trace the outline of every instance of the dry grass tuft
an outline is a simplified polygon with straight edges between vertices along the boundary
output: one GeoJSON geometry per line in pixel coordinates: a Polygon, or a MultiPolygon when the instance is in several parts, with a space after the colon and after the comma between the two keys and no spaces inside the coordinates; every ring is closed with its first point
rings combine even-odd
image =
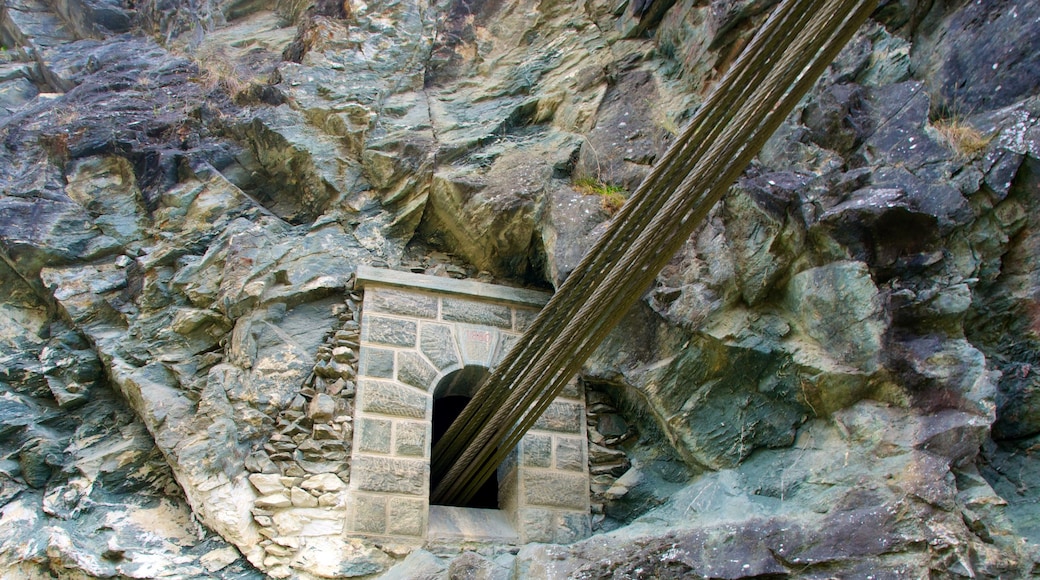
{"type": "Polygon", "coordinates": [[[936,122],[933,126],[941,137],[959,154],[967,158],[975,158],[982,154],[993,139],[993,135],[986,135],[975,128],[954,117],[936,122]]]}
{"type": "Polygon", "coordinates": [[[249,84],[242,73],[238,69],[234,60],[220,50],[199,50],[194,58],[199,70],[199,82],[208,92],[218,89],[222,90],[233,98],[247,88],[249,84]]]}
{"type": "Polygon", "coordinates": [[[627,199],[627,190],[622,187],[616,185],[604,183],[592,177],[584,177],[574,180],[573,185],[576,190],[585,195],[594,195],[600,197],[602,208],[612,216],[620,209],[627,199]]]}

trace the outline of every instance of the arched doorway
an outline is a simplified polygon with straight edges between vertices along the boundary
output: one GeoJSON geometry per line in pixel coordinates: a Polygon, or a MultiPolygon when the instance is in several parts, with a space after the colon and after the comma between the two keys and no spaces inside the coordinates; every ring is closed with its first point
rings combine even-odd
{"type": "MultiPolygon", "coordinates": [[[[434,389],[432,411],[432,442],[435,446],[466,406],[481,384],[485,381],[489,374],[487,368],[476,365],[470,365],[444,376],[434,389]]],[[[499,509],[499,485],[497,473],[494,473],[469,502],[455,507],[491,509],[499,509]]],[[[431,490],[440,482],[431,479],[431,490]]]]}

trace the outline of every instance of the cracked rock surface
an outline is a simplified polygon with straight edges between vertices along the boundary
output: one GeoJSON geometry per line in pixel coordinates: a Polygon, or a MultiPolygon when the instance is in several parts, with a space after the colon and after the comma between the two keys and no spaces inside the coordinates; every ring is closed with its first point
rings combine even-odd
{"type": "Polygon", "coordinates": [[[360,295],[350,293],[360,264],[551,290],[569,275],[613,214],[606,195],[634,191],[775,2],[480,0],[358,1],[17,0],[0,10],[0,576],[73,578],[393,578],[966,577],[1028,577],[1040,571],[1040,306],[1040,9],[1033,1],[885,2],[584,368],[595,534],[571,545],[408,547],[342,535],[335,493],[348,483],[360,295]],[[303,530],[332,530],[317,541],[303,530]]]}

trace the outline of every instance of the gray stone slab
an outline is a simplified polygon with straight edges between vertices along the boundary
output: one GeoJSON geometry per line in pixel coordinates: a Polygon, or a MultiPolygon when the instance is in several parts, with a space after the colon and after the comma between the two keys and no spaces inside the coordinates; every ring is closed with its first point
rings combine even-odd
{"type": "Polygon", "coordinates": [[[426,447],[428,424],[424,423],[400,421],[396,423],[394,442],[394,451],[395,455],[401,456],[426,457],[426,447]]]}
{"type": "Polygon", "coordinates": [[[532,429],[569,433],[580,433],[584,414],[582,404],[563,401],[554,401],[536,422],[532,429]]]}
{"type": "Polygon", "coordinates": [[[360,417],[357,422],[358,443],[357,446],[358,451],[365,452],[389,454],[391,450],[391,427],[392,423],[390,420],[365,417],[360,417]]]}
{"type": "Polygon", "coordinates": [[[393,378],[394,374],[394,351],[382,349],[364,346],[360,348],[358,371],[360,375],[379,378],[393,378]]]}
{"type": "Polygon", "coordinates": [[[564,387],[559,396],[564,398],[573,399],[584,402],[584,397],[583,392],[579,386],[578,381],[573,377],[564,387]]]}
{"type": "Polygon", "coordinates": [[[391,318],[366,314],[363,318],[361,336],[362,340],[373,343],[394,346],[415,347],[417,339],[417,325],[415,321],[396,318],[391,318]]]}
{"type": "Polygon", "coordinates": [[[534,321],[540,311],[523,308],[515,308],[514,313],[514,325],[513,329],[518,332],[523,332],[527,330],[534,321]]]}
{"type": "Polygon", "coordinates": [[[443,320],[488,326],[506,329],[512,329],[512,312],[508,306],[497,304],[480,302],[473,300],[446,297],[441,300],[441,316],[443,320]]]}
{"type": "Polygon", "coordinates": [[[382,580],[396,580],[439,579],[445,577],[447,564],[431,553],[423,549],[414,549],[403,560],[396,564],[385,573],[378,578],[382,580]]]}
{"type": "Polygon", "coordinates": [[[354,520],[354,527],[355,531],[367,533],[382,534],[386,533],[386,510],[387,498],[382,496],[375,496],[364,494],[359,494],[356,498],[354,520]]]}
{"type": "Polygon", "coordinates": [[[423,533],[426,511],[426,502],[422,500],[402,498],[391,498],[389,504],[389,511],[388,534],[421,537],[423,533]]]}
{"type": "Polygon", "coordinates": [[[519,339],[519,336],[511,333],[500,333],[498,344],[491,362],[492,367],[497,366],[505,357],[510,351],[519,339]]]}
{"type": "Polygon", "coordinates": [[[500,510],[465,508],[431,505],[429,509],[429,523],[428,540],[473,541],[492,542],[505,544],[517,542],[518,537],[505,512],[500,510]]]}
{"type": "Polygon", "coordinates": [[[428,463],[422,460],[402,459],[360,455],[355,457],[351,471],[351,479],[361,491],[392,493],[425,497],[427,493],[429,474],[428,463]]]}
{"type": "Polygon", "coordinates": [[[524,543],[552,543],[554,538],[553,529],[555,525],[555,514],[552,510],[532,508],[525,508],[520,511],[519,520],[524,543]]]}
{"type": "Polygon", "coordinates": [[[18,78],[0,83],[0,109],[13,110],[32,100],[39,92],[33,84],[27,78],[18,78]]]}
{"type": "Polygon", "coordinates": [[[358,266],[355,288],[364,288],[368,286],[388,286],[402,288],[411,288],[444,294],[480,297],[490,301],[515,304],[526,304],[540,307],[547,303],[551,295],[547,293],[533,290],[513,288],[467,280],[457,280],[449,278],[430,276],[376,268],[368,266],[358,266]]]}
{"type": "Polygon", "coordinates": [[[438,312],[438,299],[434,296],[410,291],[374,286],[365,292],[364,301],[365,312],[377,312],[431,319],[436,319],[438,312]]]}
{"type": "Polygon", "coordinates": [[[425,391],[433,389],[438,372],[429,362],[418,353],[410,351],[398,352],[398,380],[404,383],[425,391]]]}
{"type": "Polygon", "coordinates": [[[576,510],[587,510],[589,489],[588,478],[578,474],[565,473],[530,469],[521,474],[524,504],[529,505],[564,508],[576,510]]]}
{"type": "Polygon", "coordinates": [[[557,515],[557,523],[555,527],[554,542],[564,544],[569,543],[589,537],[592,534],[590,516],[587,512],[559,512],[557,515]]]}
{"type": "Polygon", "coordinates": [[[419,339],[420,349],[440,371],[454,366],[461,365],[456,347],[454,335],[451,326],[443,324],[423,323],[421,326],[419,339]]]}
{"type": "Polygon", "coordinates": [[[584,472],[587,465],[586,450],[587,444],[586,440],[575,437],[565,437],[559,436],[556,441],[555,467],[562,470],[584,472]]]}
{"type": "Polygon", "coordinates": [[[357,396],[357,407],[363,412],[417,419],[425,419],[430,401],[429,397],[410,388],[395,383],[380,381],[362,381],[357,396]]]}
{"type": "Polygon", "coordinates": [[[546,468],[551,467],[552,459],[552,437],[548,435],[534,434],[529,433],[522,439],[522,465],[525,467],[539,467],[546,468]]]}

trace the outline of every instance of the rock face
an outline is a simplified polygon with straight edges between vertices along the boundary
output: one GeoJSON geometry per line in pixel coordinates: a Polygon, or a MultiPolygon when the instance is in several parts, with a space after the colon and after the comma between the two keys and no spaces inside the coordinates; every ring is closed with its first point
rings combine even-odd
{"type": "Polygon", "coordinates": [[[632,192],[768,13],[774,2],[349,1],[345,2],[19,0],[0,7],[0,564],[4,577],[470,577],[477,578],[858,576],[1024,577],[1040,569],[1036,444],[1040,435],[1040,94],[1040,7],[1026,0],[883,4],[584,369],[594,536],[575,544],[512,546],[398,546],[340,534],[347,509],[336,495],[349,483],[361,294],[350,294],[359,264],[549,288],[567,278],[611,216],[598,193],[632,192]]]}

